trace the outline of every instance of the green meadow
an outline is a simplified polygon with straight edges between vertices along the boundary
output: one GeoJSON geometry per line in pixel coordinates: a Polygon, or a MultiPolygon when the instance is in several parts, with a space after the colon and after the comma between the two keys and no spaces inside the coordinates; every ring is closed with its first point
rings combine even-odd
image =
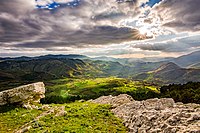
{"type": "Polygon", "coordinates": [[[101,132],[110,133],[114,133],[118,132],[121,133],[125,133],[126,129],[119,118],[115,117],[113,113],[110,110],[110,106],[108,105],[102,105],[86,102],[72,102],[74,103],[62,104],[50,104],[49,106],[53,107],[58,106],[63,106],[65,107],[66,115],[62,116],[56,116],[55,113],[50,114],[40,118],[41,119],[35,120],[34,119],[45,111],[46,110],[29,110],[21,108],[16,108],[12,106],[10,107],[2,107],[0,108],[2,112],[0,114],[0,132],[3,133],[10,133],[14,132],[18,130],[24,125],[29,122],[32,121],[32,123],[28,125],[32,127],[28,130],[28,132],[33,133],[56,132],[75,133],[97,133],[101,132]]]}
{"type": "Polygon", "coordinates": [[[82,99],[86,100],[93,99],[97,98],[104,95],[118,95],[124,93],[131,95],[134,99],[138,100],[142,100],[147,99],[153,97],[158,94],[159,94],[159,90],[157,86],[155,86],[142,82],[133,81],[128,79],[118,78],[114,77],[110,77],[108,78],[96,78],[92,79],[92,78],[88,79],[70,78],[61,79],[57,80],[53,80],[46,83],[46,90],[47,90],[46,94],[46,98],[42,100],[45,103],[62,103],[69,102],[82,99]]]}

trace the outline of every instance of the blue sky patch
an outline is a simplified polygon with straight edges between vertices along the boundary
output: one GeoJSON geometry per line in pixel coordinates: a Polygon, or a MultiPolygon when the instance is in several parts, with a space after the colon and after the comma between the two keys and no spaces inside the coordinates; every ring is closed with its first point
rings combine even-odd
{"type": "Polygon", "coordinates": [[[153,7],[155,4],[160,2],[162,0],[151,0],[145,4],[150,5],[148,6],[153,7]]]}
{"type": "MultiPolygon", "coordinates": [[[[39,5],[37,4],[36,7],[40,9],[46,9],[51,10],[55,9],[59,7],[73,7],[71,8],[79,6],[81,2],[81,0],[73,0],[75,1],[65,3],[61,3],[53,1],[51,1],[53,2],[46,5],[39,5]]],[[[37,0],[35,1],[37,2],[37,0]]]]}

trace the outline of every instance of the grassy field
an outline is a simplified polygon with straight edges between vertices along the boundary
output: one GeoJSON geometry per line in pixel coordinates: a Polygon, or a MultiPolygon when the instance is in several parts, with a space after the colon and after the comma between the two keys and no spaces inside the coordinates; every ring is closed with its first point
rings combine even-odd
{"type": "Polygon", "coordinates": [[[183,85],[174,85],[164,86],[160,88],[156,86],[143,82],[134,81],[127,79],[112,77],[106,78],[92,78],[88,79],[72,78],[68,78],[50,81],[46,82],[46,98],[42,99],[42,103],[48,103],[51,108],[63,106],[67,114],[63,116],[56,116],[55,112],[47,115],[35,121],[35,119],[46,111],[41,109],[37,110],[27,110],[23,108],[18,107],[9,105],[10,106],[0,106],[0,133],[10,133],[14,132],[28,122],[32,121],[30,130],[28,132],[32,133],[35,132],[39,133],[50,132],[82,133],[101,133],[99,132],[108,133],[125,133],[126,129],[122,123],[122,121],[114,116],[114,114],[110,111],[111,107],[108,105],[101,105],[83,101],[85,100],[98,98],[103,95],[116,95],[124,93],[131,95],[135,100],[143,100],[151,98],[160,97],[171,97],[178,101],[186,103],[190,102],[199,103],[199,83],[190,83],[183,85]],[[81,99],[85,99],[82,101],[77,101],[81,99]]]}
{"type": "Polygon", "coordinates": [[[46,93],[46,98],[42,101],[45,103],[64,103],[69,101],[73,101],[81,99],[85,99],[85,100],[97,98],[103,95],[118,95],[124,93],[128,94],[132,96],[137,100],[141,100],[149,98],[152,94],[156,94],[155,95],[159,93],[158,87],[144,83],[140,82],[133,81],[126,79],[111,77],[107,78],[103,78],[87,79],[78,79],[74,78],[74,79],[70,78],[55,80],[48,82],[46,85],[47,92],[46,93]]]}
{"type": "MultiPolygon", "coordinates": [[[[27,132],[33,133],[34,132],[40,133],[47,132],[55,132],[78,133],[97,133],[101,132],[110,133],[114,133],[118,132],[121,133],[125,133],[126,129],[123,125],[121,120],[115,117],[113,113],[109,111],[111,110],[109,105],[102,105],[86,102],[73,102],[75,103],[63,104],[51,104],[50,106],[54,107],[57,106],[65,106],[66,115],[64,116],[55,116],[55,114],[50,114],[44,117],[42,117],[38,120],[31,124],[32,128],[27,132]]],[[[22,108],[18,108],[10,107],[8,110],[8,106],[5,111],[0,113],[0,132],[3,133],[12,133],[15,129],[19,129],[22,125],[31,121],[44,111],[40,110],[27,110],[22,108]]]]}
{"type": "Polygon", "coordinates": [[[3,133],[12,133],[14,130],[19,128],[26,123],[32,120],[38,115],[43,112],[40,110],[27,110],[23,108],[20,108],[12,106],[1,106],[0,109],[0,132],[3,133]]]}
{"type": "Polygon", "coordinates": [[[114,133],[118,132],[125,133],[127,129],[123,126],[122,121],[115,117],[110,111],[110,106],[106,105],[102,105],[85,102],[83,103],[76,102],[74,103],[66,104],[62,104],[62,106],[65,105],[65,109],[67,113],[65,116],[55,117],[53,116],[55,115],[49,115],[39,120],[38,122],[40,126],[36,126],[29,131],[30,133],[33,132],[56,132],[77,133],[100,133],[98,132],[114,133]]]}
{"type": "MultiPolygon", "coordinates": [[[[97,98],[103,95],[116,95],[124,93],[131,95],[134,99],[139,100],[147,99],[153,97],[159,93],[158,87],[142,82],[138,82],[127,79],[111,77],[106,78],[93,78],[88,79],[72,78],[68,78],[56,80],[45,82],[46,86],[46,98],[42,99],[42,103],[48,103],[51,107],[58,106],[65,106],[65,111],[67,112],[65,116],[55,116],[55,114],[50,114],[43,117],[38,120],[31,123],[32,128],[28,132],[32,133],[33,132],[43,133],[44,132],[56,132],[77,133],[90,132],[94,133],[96,132],[115,133],[117,132],[122,133],[126,133],[126,128],[123,126],[122,121],[115,117],[113,113],[110,110],[110,105],[102,105],[86,102],[75,101],[82,99],[86,100],[93,99],[97,98]]],[[[5,107],[0,107],[0,131],[3,133],[10,133],[18,129],[23,125],[34,120],[38,116],[46,110],[27,110],[22,108],[11,106],[7,106],[5,107]]]]}

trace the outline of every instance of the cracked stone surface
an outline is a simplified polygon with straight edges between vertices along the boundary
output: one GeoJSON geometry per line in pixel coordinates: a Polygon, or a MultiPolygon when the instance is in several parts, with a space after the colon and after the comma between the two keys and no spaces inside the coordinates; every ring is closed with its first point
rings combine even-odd
{"type": "Polygon", "coordinates": [[[124,94],[117,96],[104,96],[99,98],[95,100],[90,100],[91,102],[103,104],[111,104],[113,108],[112,111],[115,115],[123,120],[124,125],[128,128],[128,132],[131,133],[200,133],[200,105],[198,104],[189,104],[175,103],[173,99],[169,98],[156,99],[150,99],[142,101],[134,101],[131,97],[131,96],[124,94]]]}

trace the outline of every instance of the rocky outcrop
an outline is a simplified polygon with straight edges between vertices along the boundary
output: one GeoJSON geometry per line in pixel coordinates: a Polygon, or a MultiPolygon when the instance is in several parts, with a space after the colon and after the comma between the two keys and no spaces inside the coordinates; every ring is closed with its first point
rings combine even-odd
{"type": "Polygon", "coordinates": [[[122,94],[114,97],[110,95],[108,96],[103,96],[96,99],[95,100],[91,100],[91,102],[103,104],[111,104],[113,108],[114,107],[117,107],[124,104],[125,103],[129,103],[135,100],[130,96],[126,94],[122,94]]]}
{"type": "Polygon", "coordinates": [[[157,99],[150,99],[142,101],[135,101],[129,96],[125,94],[121,94],[123,95],[115,96],[104,96],[99,98],[95,100],[90,100],[95,103],[106,104],[111,104],[113,108],[112,111],[114,114],[123,120],[124,124],[128,129],[130,133],[200,133],[200,105],[196,104],[189,104],[175,103],[173,99],[169,98],[157,99]]]}
{"type": "Polygon", "coordinates": [[[0,105],[12,104],[16,104],[23,105],[25,107],[29,107],[30,103],[36,103],[40,102],[40,99],[45,97],[45,87],[43,82],[37,82],[39,83],[35,83],[22,86],[12,89],[0,92],[0,105]]]}

